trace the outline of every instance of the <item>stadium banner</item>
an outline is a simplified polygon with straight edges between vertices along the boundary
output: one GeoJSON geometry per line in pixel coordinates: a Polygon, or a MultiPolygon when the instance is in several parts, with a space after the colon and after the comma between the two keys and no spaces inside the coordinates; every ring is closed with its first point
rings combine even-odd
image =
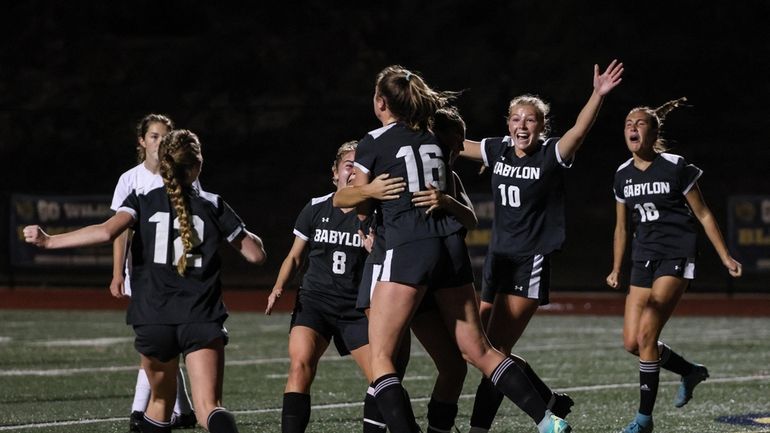
{"type": "Polygon", "coordinates": [[[492,194],[469,194],[469,196],[478,220],[478,224],[475,229],[468,231],[466,238],[466,242],[476,278],[476,289],[480,289],[481,287],[483,265],[491,239],[492,233],[492,224],[494,216],[494,204],[492,194]]]}
{"type": "Polygon", "coordinates": [[[728,203],[728,247],[733,255],[743,266],[744,270],[760,272],[770,272],[770,196],[752,195],[729,196],[728,203]]]}
{"type": "Polygon", "coordinates": [[[84,226],[103,222],[113,215],[110,205],[111,196],[105,195],[81,195],[73,196],[12,194],[10,210],[10,265],[16,267],[75,268],[112,266],[112,245],[108,244],[99,246],[70,249],[44,250],[24,242],[23,229],[26,225],[38,224],[49,234],[55,234],[73,230],[84,226]]]}

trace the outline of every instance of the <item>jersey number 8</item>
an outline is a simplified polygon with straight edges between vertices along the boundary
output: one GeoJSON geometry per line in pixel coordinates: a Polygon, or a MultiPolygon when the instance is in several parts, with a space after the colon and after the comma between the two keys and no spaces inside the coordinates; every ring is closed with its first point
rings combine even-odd
{"type": "MultiPolygon", "coordinates": [[[[181,236],[176,237],[173,242],[174,252],[173,263],[168,263],[168,238],[170,217],[170,213],[166,212],[157,212],[149,218],[149,222],[156,223],[153,263],[176,265],[181,257],[184,250],[181,236]]],[[[204,221],[196,215],[192,215],[193,226],[192,243],[193,248],[201,244],[204,232],[204,221]]],[[[199,254],[187,254],[187,267],[202,267],[202,256],[199,254]]],[[[173,222],[174,229],[179,229],[179,221],[176,217],[173,222]]]]}

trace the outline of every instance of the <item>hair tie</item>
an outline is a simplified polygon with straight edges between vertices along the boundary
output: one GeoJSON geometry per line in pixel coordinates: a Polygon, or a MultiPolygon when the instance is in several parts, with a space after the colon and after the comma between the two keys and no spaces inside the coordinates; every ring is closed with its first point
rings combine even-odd
{"type": "Polygon", "coordinates": [[[409,83],[412,73],[409,71],[407,71],[406,74],[405,78],[409,83]]]}

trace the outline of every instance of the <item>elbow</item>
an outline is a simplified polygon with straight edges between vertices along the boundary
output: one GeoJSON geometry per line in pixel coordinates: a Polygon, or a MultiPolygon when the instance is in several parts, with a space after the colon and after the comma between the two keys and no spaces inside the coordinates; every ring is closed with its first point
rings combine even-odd
{"type": "Polygon", "coordinates": [[[259,247],[244,253],[243,255],[247,262],[253,264],[258,265],[262,265],[266,262],[267,257],[266,253],[263,247],[259,247]]]}

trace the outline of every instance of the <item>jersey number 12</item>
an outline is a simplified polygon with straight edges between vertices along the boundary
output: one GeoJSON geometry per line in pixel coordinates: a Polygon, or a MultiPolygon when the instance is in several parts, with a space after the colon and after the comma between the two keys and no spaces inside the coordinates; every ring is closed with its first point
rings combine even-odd
{"type": "MultiPolygon", "coordinates": [[[[154,257],[153,262],[159,264],[168,264],[168,238],[170,218],[170,213],[166,212],[157,212],[149,218],[149,222],[156,223],[155,232],[154,257]]],[[[192,215],[193,226],[192,247],[200,246],[204,233],[204,221],[196,215],[192,215]]],[[[184,250],[181,236],[175,238],[173,242],[174,250],[173,265],[177,264],[184,250]]],[[[202,267],[202,256],[199,254],[187,254],[187,267],[202,267]]],[[[173,222],[173,228],[179,229],[179,221],[176,217],[173,222]]]]}

